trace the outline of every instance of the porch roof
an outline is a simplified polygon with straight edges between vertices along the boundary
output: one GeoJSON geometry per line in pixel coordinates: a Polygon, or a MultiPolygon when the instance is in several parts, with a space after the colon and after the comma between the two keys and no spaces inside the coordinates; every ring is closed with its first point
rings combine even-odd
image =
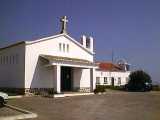
{"type": "Polygon", "coordinates": [[[52,61],[55,62],[65,62],[75,64],[79,64],[83,65],[92,66],[96,67],[98,65],[95,63],[87,60],[75,58],[65,57],[58,56],[46,55],[39,55],[42,57],[52,62],[52,61]]]}

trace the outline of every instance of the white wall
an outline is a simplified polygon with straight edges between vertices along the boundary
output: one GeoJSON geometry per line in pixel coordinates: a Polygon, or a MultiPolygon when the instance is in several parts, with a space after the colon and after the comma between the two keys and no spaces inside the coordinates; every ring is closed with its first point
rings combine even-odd
{"type": "Polygon", "coordinates": [[[0,50],[0,87],[4,87],[17,88],[24,88],[25,80],[24,82],[25,75],[24,77],[25,70],[24,66],[25,64],[25,44],[24,43],[14,46],[10,47],[0,50]],[[2,59],[2,63],[1,61],[1,57],[3,59],[3,57],[5,57],[5,64],[3,60],[2,59]]]}
{"type": "Polygon", "coordinates": [[[90,69],[82,69],[82,75],[80,83],[80,87],[90,87],[90,69]]]}
{"type": "MultiPolygon", "coordinates": [[[[40,58],[39,58],[34,72],[32,81],[31,82],[30,87],[33,88],[53,88],[54,83],[53,78],[54,71],[53,66],[48,67],[44,67],[44,63],[45,63],[44,59],[40,58]]],[[[27,80],[26,82],[28,82],[27,80]]]]}
{"type": "Polygon", "coordinates": [[[80,84],[82,73],[82,69],[80,68],[73,68],[73,88],[80,88],[80,84]]]}
{"type": "Polygon", "coordinates": [[[100,84],[103,85],[104,85],[104,84],[104,77],[107,77],[108,83],[109,84],[105,84],[105,85],[111,85],[111,79],[113,76],[114,80],[114,85],[116,86],[128,84],[127,83],[130,73],[130,71],[123,72],[119,71],[120,72],[115,72],[103,71],[97,70],[96,73],[96,78],[99,77],[100,77],[100,84]],[[121,84],[118,84],[118,78],[121,78],[121,84]]]}
{"type": "Polygon", "coordinates": [[[83,88],[90,87],[90,69],[75,68],[73,70],[73,87],[78,88],[83,88]]]}
{"type": "MultiPolygon", "coordinates": [[[[86,60],[93,61],[93,55],[87,52],[80,47],[78,46],[74,43],[69,40],[64,36],[61,36],[56,38],[44,41],[35,43],[33,44],[26,45],[26,49],[25,62],[26,60],[25,67],[25,82],[26,80],[25,86],[26,88],[30,88],[33,81],[33,80],[38,79],[39,79],[39,81],[43,81],[45,77],[46,79],[44,80],[49,82],[46,82],[46,86],[50,86],[51,85],[50,80],[48,77],[48,75],[50,71],[49,70],[47,75],[45,72],[37,72],[36,73],[37,69],[40,69],[40,66],[36,63],[38,63],[38,59],[40,54],[51,55],[56,56],[60,56],[74,58],[84,59],[86,60]],[[59,49],[59,43],[62,43],[69,44],[69,52],[63,52],[63,49],[62,50],[61,52],[59,49]],[[41,76],[44,76],[42,80],[42,77],[37,77],[40,76],[40,75],[36,75],[35,77],[35,73],[38,74],[40,74],[41,73],[41,76]]],[[[37,82],[37,86],[41,87],[40,86],[41,82],[37,82]]],[[[82,81],[81,85],[84,86],[85,82],[82,81]]],[[[83,73],[86,74],[86,72],[83,73]]],[[[49,77],[50,79],[51,77],[51,76],[49,77]]],[[[63,44],[62,47],[63,48],[63,44]]],[[[84,77],[83,78],[84,80],[84,77]]]]}

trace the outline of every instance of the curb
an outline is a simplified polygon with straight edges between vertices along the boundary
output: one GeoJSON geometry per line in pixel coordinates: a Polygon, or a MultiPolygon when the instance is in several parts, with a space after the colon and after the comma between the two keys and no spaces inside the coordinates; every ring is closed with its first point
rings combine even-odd
{"type": "Polygon", "coordinates": [[[35,113],[33,113],[31,112],[17,107],[9,105],[4,105],[7,107],[11,109],[15,110],[19,112],[23,112],[21,113],[23,114],[17,115],[6,117],[0,117],[0,120],[18,120],[22,119],[35,118],[39,116],[35,113]]]}
{"type": "Polygon", "coordinates": [[[20,95],[21,96],[8,96],[8,99],[20,98],[24,97],[20,95]]]}
{"type": "Polygon", "coordinates": [[[65,94],[55,94],[54,97],[55,98],[70,97],[79,96],[81,96],[94,95],[94,93],[70,93],[72,94],[67,93],[65,94]]]}

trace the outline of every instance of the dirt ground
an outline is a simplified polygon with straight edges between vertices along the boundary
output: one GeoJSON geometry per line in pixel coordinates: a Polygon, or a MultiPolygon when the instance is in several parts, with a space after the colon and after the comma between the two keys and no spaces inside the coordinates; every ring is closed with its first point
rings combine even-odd
{"type": "Polygon", "coordinates": [[[144,92],[146,93],[140,92],[108,92],[104,95],[100,95],[80,96],[73,97],[59,98],[55,98],[33,97],[26,97],[17,99],[9,100],[8,104],[16,106],[29,110],[38,114],[37,118],[32,120],[160,120],[160,92],[144,92]]]}

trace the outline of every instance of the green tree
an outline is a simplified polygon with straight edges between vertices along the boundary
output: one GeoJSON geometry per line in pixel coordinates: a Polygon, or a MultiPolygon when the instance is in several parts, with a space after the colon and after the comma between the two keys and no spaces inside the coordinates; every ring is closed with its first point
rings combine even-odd
{"type": "Polygon", "coordinates": [[[145,72],[141,70],[137,70],[137,71],[132,72],[129,77],[130,79],[127,86],[128,90],[133,91],[145,91],[147,89],[152,89],[147,87],[152,87],[148,85],[151,85],[152,81],[150,75],[145,72]]]}

